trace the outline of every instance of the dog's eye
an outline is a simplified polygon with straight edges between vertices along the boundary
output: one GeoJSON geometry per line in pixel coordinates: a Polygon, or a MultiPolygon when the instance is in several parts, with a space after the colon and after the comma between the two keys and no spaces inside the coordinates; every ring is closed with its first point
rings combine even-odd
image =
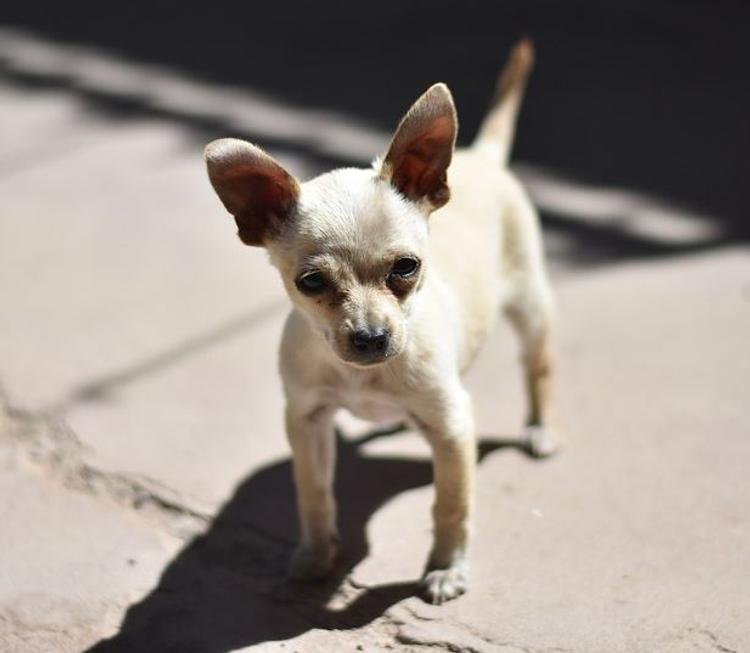
{"type": "Polygon", "coordinates": [[[305,294],[316,294],[325,290],[328,288],[328,282],[321,272],[313,272],[304,275],[299,278],[296,283],[299,290],[305,294]]]}
{"type": "Polygon", "coordinates": [[[400,277],[410,277],[419,269],[419,262],[417,259],[404,257],[397,260],[394,263],[391,270],[391,274],[400,277]]]}

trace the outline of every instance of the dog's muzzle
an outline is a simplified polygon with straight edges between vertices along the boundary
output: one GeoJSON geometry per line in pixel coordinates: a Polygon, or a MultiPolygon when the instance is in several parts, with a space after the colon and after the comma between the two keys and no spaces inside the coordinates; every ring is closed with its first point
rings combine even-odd
{"type": "Polygon", "coordinates": [[[391,355],[391,335],[389,329],[382,327],[366,327],[368,328],[358,329],[352,332],[349,337],[349,342],[351,354],[351,362],[358,364],[368,365],[381,362],[391,355]]]}

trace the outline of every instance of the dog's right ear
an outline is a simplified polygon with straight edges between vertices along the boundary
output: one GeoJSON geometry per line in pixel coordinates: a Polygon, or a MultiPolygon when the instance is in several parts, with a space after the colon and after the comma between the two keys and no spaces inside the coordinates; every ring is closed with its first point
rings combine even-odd
{"type": "Polygon", "coordinates": [[[226,208],[235,218],[240,239],[247,245],[262,246],[274,235],[289,216],[299,196],[299,185],[295,178],[261,149],[243,140],[226,138],[210,142],[205,149],[205,157],[209,178],[213,187],[226,208]]]}

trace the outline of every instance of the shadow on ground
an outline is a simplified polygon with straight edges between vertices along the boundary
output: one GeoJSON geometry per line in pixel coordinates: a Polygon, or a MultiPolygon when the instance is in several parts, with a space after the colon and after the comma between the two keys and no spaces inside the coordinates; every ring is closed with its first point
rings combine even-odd
{"type": "MultiPolygon", "coordinates": [[[[362,447],[368,442],[400,430],[373,431],[354,440],[338,437],[337,492],[342,543],[342,556],[330,581],[316,586],[294,585],[284,580],[286,563],[296,537],[296,514],[290,458],[262,468],[246,479],[212,522],[207,532],[191,541],[169,564],[155,589],[141,601],[129,608],[117,636],[94,645],[87,653],[125,653],[158,650],[162,653],[223,653],[257,643],[290,639],[313,628],[350,629],[362,627],[381,616],[389,607],[415,593],[416,579],[362,589],[353,588],[346,577],[369,553],[366,530],[370,518],[386,502],[408,490],[429,485],[433,479],[430,461],[365,455],[362,447]],[[327,606],[342,585],[348,585],[350,602],[342,609],[327,606]]],[[[485,438],[479,442],[479,461],[491,452],[508,447],[525,449],[518,440],[485,438]]],[[[429,542],[425,541],[425,556],[429,542]]]]}

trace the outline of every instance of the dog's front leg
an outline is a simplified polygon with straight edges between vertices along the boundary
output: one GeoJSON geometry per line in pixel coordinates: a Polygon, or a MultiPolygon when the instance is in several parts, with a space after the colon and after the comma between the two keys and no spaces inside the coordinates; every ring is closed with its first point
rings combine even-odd
{"type": "Polygon", "coordinates": [[[336,507],[333,492],[333,484],[335,460],[335,440],[332,409],[325,407],[304,411],[290,404],[286,412],[286,427],[293,454],[293,465],[297,496],[301,540],[290,562],[289,577],[298,580],[311,580],[323,578],[331,571],[337,553],[338,539],[336,524],[336,507]]]}
{"type": "Polygon", "coordinates": [[[436,412],[440,417],[423,424],[423,429],[433,451],[433,460],[435,491],[435,502],[433,507],[434,529],[433,547],[420,586],[421,595],[430,603],[440,604],[466,592],[468,577],[468,562],[467,557],[470,532],[470,521],[474,498],[474,472],[476,461],[476,449],[471,402],[466,392],[462,390],[459,396],[453,396],[448,407],[443,406],[436,412]]]}

